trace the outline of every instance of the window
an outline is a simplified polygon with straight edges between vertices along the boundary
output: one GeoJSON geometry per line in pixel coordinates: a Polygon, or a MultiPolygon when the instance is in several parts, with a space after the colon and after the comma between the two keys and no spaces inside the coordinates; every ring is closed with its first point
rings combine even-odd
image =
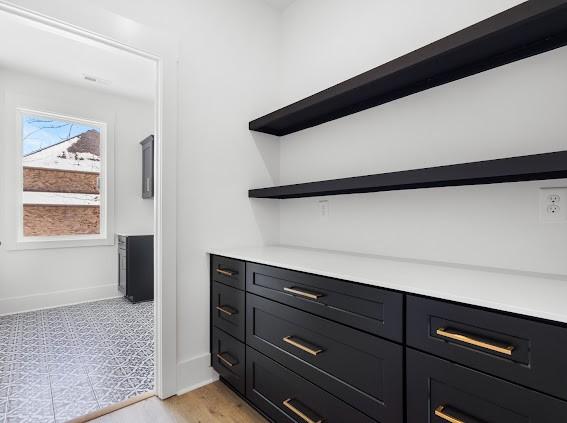
{"type": "Polygon", "coordinates": [[[106,125],[102,123],[20,109],[19,114],[21,145],[21,201],[19,215],[20,226],[19,237],[21,241],[42,241],[68,239],[96,239],[106,236],[105,189],[105,149],[106,125]]]}

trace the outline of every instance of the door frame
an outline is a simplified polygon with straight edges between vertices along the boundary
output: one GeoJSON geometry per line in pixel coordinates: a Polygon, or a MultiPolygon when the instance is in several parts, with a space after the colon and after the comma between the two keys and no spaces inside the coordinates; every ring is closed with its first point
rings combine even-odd
{"type": "Polygon", "coordinates": [[[74,0],[17,0],[18,3],[0,0],[0,12],[8,13],[30,23],[81,41],[114,48],[152,60],[156,66],[155,109],[155,148],[154,167],[155,171],[154,222],[154,285],[155,298],[154,305],[155,327],[155,392],[161,399],[177,394],[177,374],[176,275],[176,160],[178,128],[178,63],[179,41],[170,35],[101,8],[84,3],[78,6],[74,0]]]}

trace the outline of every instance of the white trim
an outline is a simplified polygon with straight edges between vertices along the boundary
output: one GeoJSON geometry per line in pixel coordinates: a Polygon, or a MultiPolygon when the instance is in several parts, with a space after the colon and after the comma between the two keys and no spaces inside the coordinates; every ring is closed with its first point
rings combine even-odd
{"type": "Polygon", "coordinates": [[[25,7],[4,0],[0,0],[0,12],[5,12],[71,36],[77,36],[84,40],[96,42],[150,59],[155,61],[157,70],[156,97],[156,129],[155,133],[156,151],[155,163],[156,195],[154,203],[155,211],[155,299],[156,343],[156,394],[163,399],[177,393],[177,323],[176,319],[177,247],[176,195],[177,187],[176,173],[177,159],[178,111],[178,78],[177,69],[180,40],[158,31],[150,26],[137,23],[89,3],[82,4],[78,9],[72,0],[20,0],[25,7]]]}
{"type": "MultiPolygon", "coordinates": [[[[159,54],[153,54],[146,51],[142,48],[138,48],[131,46],[126,43],[118,41],[118,37],[113,37],[113,34],[106,37],[94,31],[73,24],[67,21],[53,17],[55,15],[59,15],[65,11],[60,8],[66,1],[54,1],[52,5],[39,4],[33,1],[28,3],[36,3],[35,10],[23,7],[19,5],[6,0],[0,0],[0,10],[25,20],[25,22],[53,33],[57,33],[65,37],[72,38],[81,42],[97,45],[101,44],[113,48],[117,48],[157,62],[161,60],[159,54]],[[45,9],[46,7],[50,10],[49,14],[53,16],[49,16],[44,13],[38,12],[38,9],[45,9]]],[[[89,15],[85,4],[81,7],[86,11],[85,15],[89,15]]],[[[139,24],[136,25],[148,30],[149,28],[139,24]]],[[[150,29],[150,33],[154,32],[150,29]]]]}
{"type": "Polygon", "coordinates": [[[179,396],[183,395],[192,391],[200,388],[206,385],[208,385],[215,382],[219,380],[219,376],[218,375],[206,380],[200,381],[200,382],[196,384],[180,390],[177,394],[179,396]]]}
{"type": "Polygon", "coordinates": [[[178,364],[178,387],[177,395],[182,395],[193,390],[213,382],[219,379],[219,375],[214,370],[211,366],[211,353],[207,353],[184,361],[178,364]]]}
{"type": "MultiPolygon", "coordinates": [[[[44,110],[39,110],[34,107],[28,107],[16,105],[15,111],[16,115],[16,141],[15,157],[16,169],[14,189],[14,198],[16,206],[16,219],[15,226],[17,231],[15,240],[10,247],[14,249],[31,249],[92,246],[97,245],[114,245],[114,234],[110,233],[109,228],[113,227],[114,214],[111,206],[114,202],[110,200],[109,195],[114,190],[108,190],[114,183],[112,162],[114,163],[113,157],[114,150],[113,137],[108,135],[108,128],[111,123],[44,110]],[[31,115],[98,128],[100,132],[100,139],[101,167],[99,175],[101,182],[99,191],[100,201],[100,233],[91,235],[40,236],[36,237],[25,236],[23,228],[23,158],[22,154],[23,138],[22,118],[31,115]]],[[[6,110],[7,115],[11,114],[13,110],[7,110],[14,105],[7,105],[6,110]]],[[[10,227],[15,223],[11,222],[10,227]]]]}
{"type": "Polygon", "coordinates": [[[122,296],[118,291],[116,283],[75,289],[65,290],[22,296],[4,298],[0,299],[0,316],[46,309],[89,302],[121,297],[122,296]]]}

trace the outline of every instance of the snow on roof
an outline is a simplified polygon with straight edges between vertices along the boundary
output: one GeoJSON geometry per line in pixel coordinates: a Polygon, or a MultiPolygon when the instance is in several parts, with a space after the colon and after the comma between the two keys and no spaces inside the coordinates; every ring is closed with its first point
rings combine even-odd
{"type": "Polygon", "coordinates": [[[28,167],[36,167],[63,170],[70,170],[92,172],[100,173],[100,136],[98,132],[90,129],[89,131],[72,138],[28,154],[23,157],[23,166],[28,167]]]}

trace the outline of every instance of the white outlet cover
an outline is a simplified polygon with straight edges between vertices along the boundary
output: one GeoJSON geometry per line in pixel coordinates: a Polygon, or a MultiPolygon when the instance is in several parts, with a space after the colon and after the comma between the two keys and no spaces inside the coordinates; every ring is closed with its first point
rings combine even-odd
{"type": "Polygon", "coordinates": [[[540,197],[539,202],[540,220],[544,222],[563,222],[567,221],[567,187],[547,187],[545,188],[540,188],[540,197]]]}

